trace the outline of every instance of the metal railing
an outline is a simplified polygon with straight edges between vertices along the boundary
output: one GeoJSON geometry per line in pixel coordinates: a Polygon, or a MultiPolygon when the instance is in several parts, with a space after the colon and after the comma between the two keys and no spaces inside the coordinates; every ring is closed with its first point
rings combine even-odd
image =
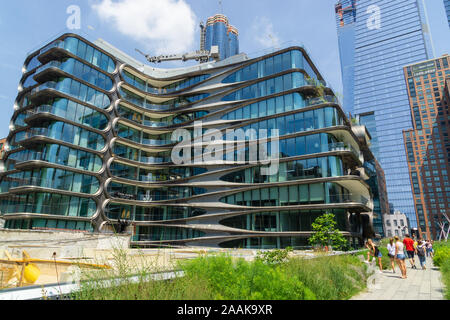
{"type": "Polygon", "coordinates": [[[58,61],[51,61],[46,64],[42,66],[37,69],[35,74],[37,74],[47,69],[54,67],[62,69],[61,68],[62,62],[58,61]]]}
{"type": "Polygon", "coordinates": [[[331,151],[351,151],[359,160],[360,155],[361,154],[350,145],[346,143],[342,142],[338,142],[336,143],[332,143],[328,145],[328,150],[331,151]]]}
{"type": "MultiPolygon", "coordinates": [[[[64,183],[56,184],[54,180],[45,179],[32,177],[32,178],[23,179],[21,185],[19,186],[32,186],[52,189],[63,190],[73,192],[79,192],[77,191],[73,191],[73,181],[64,181],[64,183]]],[[[85,184],[81,184],[83,185],[79,188],[82,190],[91,189],[92,186],[99,188],[99,183],[97,182],[98,183],[85,184]]],[[[70,180],[74,180],[71,177],[70,180]]]]}
{"type": "Polygon", "coordinates": [[[139,160],[139,162],[141,162],[145,164],[156,164],[169,163],[171,162],[171,158],[157,157],[147,157],[141,156],[139,160]]]}
{"type": "Polygon", "coordinates": [[[64,41],[58,40],[56,41],[51,43],[40,50],[39,55],[41,55],[46,52],[53,48],[64,48],[64,41]]]}
{"type": "Polygon", "coordinates": [[[46,89],[54,89],[58,90],[58,82],[52,81],[48,81],[35,88],[31,91],[32,96],[33,95],[37,93],[46,89]]]}
{"type": "MultiPolygon", "coordinates": [[[[8,205],[3,213],[3,214],[24,213],[28,213],[43,214],[59,216],[84,217],[90,216],[88,213],[84,214],[74,215],[70,215],[69,212],[61,213],[61,208],[69,209],[70,211],[71,205],[70,201],[64,203],[60,203],[53,205],[46,205],[28,204],[30,203],[8,205]]],[[[79,209],[79,206],[76,206],[77,210],[79,209]]],[[[91,215],[96,211],[94,210],[91,215]]]]}

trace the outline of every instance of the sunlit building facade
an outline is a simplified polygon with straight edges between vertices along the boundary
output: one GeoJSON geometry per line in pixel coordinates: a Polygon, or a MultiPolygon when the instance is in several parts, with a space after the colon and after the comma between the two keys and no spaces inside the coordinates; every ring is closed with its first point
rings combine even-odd
{"type": "Polygon", "coordinates": [[[408,87],[408,92],[410,103],[410,111],[413,123],[413,129],[403,131],[405,147],[408,157],[409,172],[415,201],[418,225],[418,230],[422,237],[428,239],[437,239],[440,231],[440,223],[448,223],[444,215],[450,216],[450,183],[449,179],[450,165],[450,143],[449,139],[450,123],[450,114],[448,104],[450,73],[450,58],[447,54],[439,58],[425,61],[404,67],[404,74],[408,87]]]}
{"type": "Polygon", "coordinates": [[[312,233],[311,222],[324,213],[334,213],[339,230],[356,246],[373,234],[372,214],[374,206],[363,163],[375,159],[368,147],[370,138],[364,129],[354,130],[335,97],[303,48],[291,47],[252,60],[243,54],[217,62],[211,62],[174,70],[157,69],[135,60],[103,41],[90,42],[76,34],[65,34],[26,58],[8,138],[1,177],[1,212],[8,229],[77,230],[84,232],[133,232],[133,245],[142,247],[195,245],[234,248],[261,248],[306,247],[312,233]],[[268,148],[268,156],[279,157],[279,171],[270,175],[261,174],[268,164],[250,162],[250,142],[261,141],[265,128],[271,140],[279,134],[279,150],[268,148]],[[207,143],[208,129],[221,130],[216,144],[228,137],[226,130],[254,130],[257,134],[226,142],[226,152],[220,160],[206,160],[208,153],[213,154],[207,143]],[[174,152],[180,140],[173,139],[176,129],[184,129],[195,141],[187,143],[188,151],[174,152]],[[176,163],[173,155],[192,156],[203,161],[176,163]],[[244,143],[243,159],[238,152],[238,143],[244,143]],[[194,128],[201,122],[203,129],[199,133],[194,128]]]}
{"type": "Polygon", "coordinates": [[[426,13],[426,0],[382,0],[378,1],[366,0],[338,0],[336,4],[336,17],[340,48],[343,82],[345,108],[359,118],[361,123],[370,123],[371,128],[370,133],[373,139],[372,150],[384,171],[391,210],[397,210],[405,213],[410,220],[411,227],[417,227],[416,215],[412,189],[409,177],[407,159],[403,143],[403,131],[412,127],[409,104],[403,73],[403,66],[433,58],[434,54],[426,13]]]}
{"type": "Polygon", "coordinates": [[[215,15],[215,16],[208,18],[206,25],[205,34],[205,43],[201,45],[207,50],[210,51],[213,46],[218,46],[220,59],[222,60],[235,55],[239,54],[239,33],[236,27],[230,25],[229,20],[227,16],[220,14],[215,15]]]}

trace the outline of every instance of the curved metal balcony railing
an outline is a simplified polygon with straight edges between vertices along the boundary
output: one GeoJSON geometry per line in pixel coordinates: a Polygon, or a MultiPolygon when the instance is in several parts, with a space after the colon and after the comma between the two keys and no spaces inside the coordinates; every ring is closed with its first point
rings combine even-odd
{"type": "Polygon", "coordinates": [[[62,62],[53,60],[55,61],[51,61],[40,67],[36,70],[35,76],[44,71],[48,69],[53,67],[61,69],[61,67],[63,64],[62,62]]]}
{"type": "Polygon", "coordinates": [[[99,187],[100,187],[99,183],[84,184],[80,187],[80,191],[73,191],[73,181],[64,182],[60,184],[56,185],[54,180],[50,180],[46,179],[31,177],[33,178],[21,179],[21,184],[16,186],[11,186],[11,188],[28,187],[36,187],[52,189],[71,192],[76,193],[93,194],[98,191],[99,187]]]}
{"type": "Polygon", "coordinates": [[[328,151],[351,151],[355,156],[355,157],[359,159],[360,155],[360,152],[359,152],[350,145],[346,143],[342,142],[338,142],[336,143],[332,143],[328,145],[328,151]]]}
{"type": "Polygon", "coordinates": [[[64,41],[60,40],[58,40],[51,43],[40,50],[39,55],[41,55],[46,52],[50,50],[50,49],[57,48],[64,48],[64,41]]]}
{"type": "Polygon", "coordinates": [[[167,157],[147,157],[141,156],[139,160],[139,162],[146,164],[156,164],[169,163],[171,162],[171,158],[167,157]]]}
{"type": "Polygon", "coordinates": [[[58,82],[52,81],[48,81],[44,83],[35,88],[31,91],[32,96],[33,95],[41,91],[48,89],[53,89],[57,90],[58,88],[58,82]]]}
{"type": "MultiPolygon", "coordinates": [[[[90,217],[95,213],[96,209],[88,208],[89,212],[79,212],[76,216],[65,213],[61,213],[61,208],[67,209],[74,203],[67,202],[65,203],[59,203],[56,205],[41,205],[28,203],[24,204],[8,205],[7,212],[4,212],[5,215],[9,214],[24,213],[40,214],[56,216],[65,217],[77,217],[86,218],[90,217]]],[[[91,203],[95,205],[95,201],[91,203]]]]}

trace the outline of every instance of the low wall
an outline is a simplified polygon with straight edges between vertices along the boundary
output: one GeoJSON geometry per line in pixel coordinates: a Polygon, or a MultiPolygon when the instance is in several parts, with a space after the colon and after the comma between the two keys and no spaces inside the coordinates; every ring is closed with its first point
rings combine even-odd
{"type": "Polygon", "coordinates": [[[57,231],[21,230],[14,230],[0,229],[0,258],[4,256],[4,250],[8,250],[15,258],[22,258],[22,250],[26,250],[32,258],[41,259],[52,259],[55,252],[57,259],[64,259],[89,257],[94,252],[104,250],[110,250],[116,248],[126,249],[130,248],[131,236],[129,235],[97,234],[57,231]]]}

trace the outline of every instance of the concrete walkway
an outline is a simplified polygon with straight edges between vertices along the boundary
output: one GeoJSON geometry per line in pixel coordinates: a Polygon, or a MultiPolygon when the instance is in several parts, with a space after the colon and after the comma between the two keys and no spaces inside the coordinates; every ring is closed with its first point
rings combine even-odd
{"type": "Polygon", "coordinates": [[[406,260],[407,274],[407,279],[402,279],[400,270],[397,264],[395,267],[395,274],[391,270],[384,270],[381,274],[378,267],[375,268],[372,261],[369,268],[374,271],[374,275],[369,278],[368,287],[365,291],[354,297],[350,300],[444,300],[444,286],[441,280],[441,274],[438,268],[434,267],[431,258],[427,258],[426,270],[421,269],[419,261],[416,256],[416,265],[418,269],[412,269],[409,260],[406,260]]]}

